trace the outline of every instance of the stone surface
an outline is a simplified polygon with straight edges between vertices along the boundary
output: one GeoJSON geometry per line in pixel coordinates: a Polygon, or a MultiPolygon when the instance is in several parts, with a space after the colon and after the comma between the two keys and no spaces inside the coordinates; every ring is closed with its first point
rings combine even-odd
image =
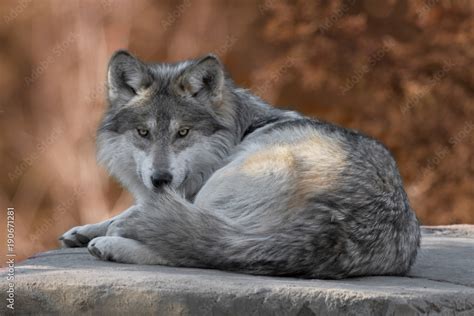
{"type": "MultiPolygon", "coordinates": [[[[369,277],[340,280],[305,280],[290,278],[260,277],[212,270],[118,264],[100,261],[89,255],[85,249],[70,249],[56,250],[40,254],[25,261],[16,267],[15,292],[15,313],[115,315],[121,314],[192,315],[369,315],[415,315],[419,314],[474,315],[474,226],[458,225],[439,227],[425,227],[423,231],[422,248],[416,263],[408,277],[369,277]]],[[[0,277],[0,314],[7,312],[5,296],[7,288],[6,273],[4,268],[0,277]]]]}

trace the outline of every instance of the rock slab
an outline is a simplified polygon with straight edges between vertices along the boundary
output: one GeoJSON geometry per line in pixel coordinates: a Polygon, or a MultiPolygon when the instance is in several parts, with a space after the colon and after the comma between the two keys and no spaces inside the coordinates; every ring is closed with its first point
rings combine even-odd
{"type": "MultiPolygon", "coordinates": [[[[408,277],[365,277],[340,280],[305,280],[293,278],[261,277],[213,270],[120,264],[100,261],[89,255],[86,249],[61,249],[38,254],[15,267],[15,313],[21,315],[25,314],[106,315],[270,315],[416,315],[424,314],[437,315],[474,315],[474,225],[454,225],[450,226],[423,227],[422,246],[416,263],[408,277]]],[[[4,267],[0,274],[0,314],[11,312],[7,307],[7,271],[4,267]]]]}

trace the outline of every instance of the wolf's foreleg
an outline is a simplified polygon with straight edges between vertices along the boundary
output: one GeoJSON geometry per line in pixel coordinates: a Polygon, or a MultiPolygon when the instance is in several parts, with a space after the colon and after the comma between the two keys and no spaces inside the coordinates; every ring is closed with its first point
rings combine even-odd
{"type": "Polygon", "coordinates": [[[226,218],[212,212],[197,207],[172,191],[167,190],[149,201],[137,206],[125,215],[119,218],[109,225],[106,236],[93,239],[89,244],[89,251],[99,259],[141,264],[161,264],[177,266],[202,267],[212,266],[206,262],[223,255],[220,250],[226,247],[218,245],[225,233],[233,230],[226,218]],[[122,239],[112,239],[118,236],[122,239]],[[119,240],[128,242],[119,243],[119,240]]]}
{"type": "Polygon", "coordinates": [[[77,226],[72,228],[66,232],[59,238],[61,242],[64,247],[86,247],[89,241],[97,237],[104,236],[106,235],[108,228],[110,224],[132,212],[134,208],[133,206],[120,214],[110,219],[97,223],[93,224],[89,224],[81,226],[77,226]]]}

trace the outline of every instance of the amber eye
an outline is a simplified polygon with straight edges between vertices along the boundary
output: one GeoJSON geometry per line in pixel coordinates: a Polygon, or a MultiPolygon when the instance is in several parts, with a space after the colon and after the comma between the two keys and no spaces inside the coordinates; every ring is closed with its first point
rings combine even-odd
{"type": "Polygon", "coordinates": [[[142,137],[147,137],[149,133],[149,131],[145,129],[137,128],[137,130],[138,134],[142,137]]]}
{"type": "Polygon", "coordinates": [[[182,128],[178,130],[178,135],[179,137],[183,137],[187,136],[189,132],[189,128],[185,127],[187,128],[182,128]]]}

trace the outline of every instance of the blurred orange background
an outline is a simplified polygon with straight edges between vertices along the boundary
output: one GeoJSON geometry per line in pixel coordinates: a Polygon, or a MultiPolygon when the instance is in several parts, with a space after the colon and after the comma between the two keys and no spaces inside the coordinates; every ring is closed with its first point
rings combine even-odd
{"type": "MultiPolygon", "coordinates": [[[[2,207],[2,223],[6,223],[6,207],[15,207],[15,251],[18,259],[58,246],[57,237],[72,226],[100,221],[120,212],[133,201],[95,162],[95,131],[105,107],[105,77],[107,61],[112,52],[120,48],[128,49],[145,61],[168,62],[192,58],[211,52],[218,54],[238,84],[250,89],[272,104],[293,109],[364,132],[381,140],[392,150],[399,164],[411,202],[424,225],[474,223],[474,74],[474,2],[469,0],[449,1],[442,0],[426,1],[390,0],[280,1],[276,0],[242,1],[180,0],[176,1],[76,0],[14,0],[0,2],[0,27],[1,47],[0,70],[1,97],[0,118],[0,148],[1,154],[0,203],[2,207]]],[[[6,225],[1,224],[0,251],[6,252],[6,225]]]]}

